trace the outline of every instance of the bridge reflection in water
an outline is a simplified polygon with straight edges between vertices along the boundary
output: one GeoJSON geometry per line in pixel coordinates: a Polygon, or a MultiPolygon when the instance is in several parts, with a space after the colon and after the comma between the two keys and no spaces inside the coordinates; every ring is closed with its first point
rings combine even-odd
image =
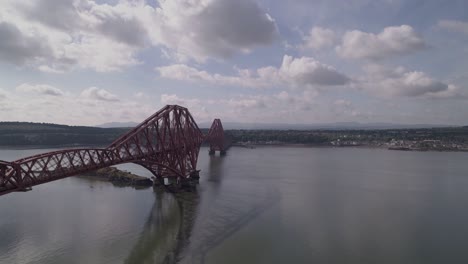
{"type": "Polygon", "coordinates": [[[177,263],[181,252],[185,247],[189,240],[194,221],[199,200],[198,192],[195,191],[172,194],[167,192],[160,188],[155,188],[155,202],[149,215],[139,239],[124,262],[129,264],[146,263],[177,263]]]}
{"type": "Polygon", "coordinates": [[[224,189],[222,195],[218,196],[217,192],[222,184],[224,160],[227,157],[211,156],[208,164],[207,175],[207,182],[202,187],[213,189],[207,192],[195,189],[189,192],[168,193],[161,189],[155,188],[155,202],[149,215],[145,225],[137,242],[124,262],[128,264],[145,263],[204,263],[208,252],[221,243],[264,211],[278,202],[280,197],[275,189],[266,187],[262,189],[256,188],[246,192],[234,189],[227,194],[224,189]]]}

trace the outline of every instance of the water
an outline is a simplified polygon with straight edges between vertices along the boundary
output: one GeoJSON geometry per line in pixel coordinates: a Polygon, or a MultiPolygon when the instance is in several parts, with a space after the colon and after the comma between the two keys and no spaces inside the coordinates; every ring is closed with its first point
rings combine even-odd
{"type": "MultiPolygon", "coordinates": [[[[405,152],[376,149],[339,148],[260,147],[255,149],[231,148],[225,157],[209,157],[205,148],[201,150],[199,164],[202,178],[197,192],[174,195],[152,189],[138,190],[129,187],[117,188],[110,183],[86,178],[73,177],[35,187],[30,192],[9,194],[0,198],[0,263],[262,263],[467,263],[468,259],[468,153],[405,152]]],[[[0,150],[0,160],[11,160],[47,150],[0,150]]],[[[144,176],[150,176],[148,172],[136,165],[121,166],[144,176]]]]}

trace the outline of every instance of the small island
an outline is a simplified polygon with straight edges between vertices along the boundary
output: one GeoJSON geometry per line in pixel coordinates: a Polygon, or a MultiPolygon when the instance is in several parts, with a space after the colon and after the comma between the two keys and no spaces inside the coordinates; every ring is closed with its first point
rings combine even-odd
{"type": "Polygon", "coordinates": [[[149,187],[153,185],[153,181],[149,178],[136,175],[129,172],[120,170],[114,167],[106,167],[86,174],[85,177],[93,177],[108,181],[116,185],[121,186],[131,186],[136,188],[145,187],[149,187]]]}

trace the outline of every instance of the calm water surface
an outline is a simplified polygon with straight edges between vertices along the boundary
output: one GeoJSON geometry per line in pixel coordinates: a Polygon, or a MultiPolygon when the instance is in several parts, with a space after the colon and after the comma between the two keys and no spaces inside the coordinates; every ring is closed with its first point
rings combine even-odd
{"type": "MultiPolygon", "coordinates": [[[[35,187],[28,193],[15,193],[0,197],[0,263],[221,263],[468,263],[468,153],[406,152],[375,149],[338,148],[260,147],[255,149],[231,148],[225,157],[209,157],[206,148],[201,149],[199,164],[202,177],[197,192],[174,195],[150,188],[142,190],[116,187],[110,183],[82,177],[73,177],[35,187]]],[[[0,160],[11,160],[49,150],[44,149],[24,150],[4,150],[0,151],[0,160]]],[[[151,175],[138,165],[123,165],[120,167],[144,176],[151,175]]]]}

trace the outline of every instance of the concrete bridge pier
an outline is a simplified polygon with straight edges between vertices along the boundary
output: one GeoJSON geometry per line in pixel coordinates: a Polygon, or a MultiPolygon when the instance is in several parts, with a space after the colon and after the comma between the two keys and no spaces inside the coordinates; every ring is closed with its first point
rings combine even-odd
{"type": "MultiPolygon", "coordinates": [[[[216,151],[217,150],[209,150],[209,155],[211,156],[215,155],[216,151]]],[[[226,150],[221,150],[219,151],[221,156],[227,155],[226,154],[226,150]]]]}

